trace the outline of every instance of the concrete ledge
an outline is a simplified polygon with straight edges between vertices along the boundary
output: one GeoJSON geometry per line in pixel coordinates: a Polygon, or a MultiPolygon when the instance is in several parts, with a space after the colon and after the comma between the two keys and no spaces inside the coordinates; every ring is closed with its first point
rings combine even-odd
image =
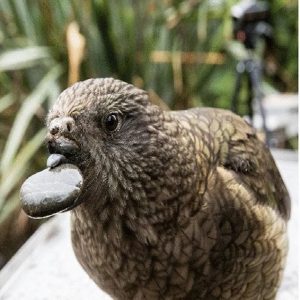
{"type": "Polygon", "coordinates": [[[78,300],[82,299],[97,300],[107,300],[112,299],[99,289],[82,269],[74,256],[70,239],[69,212],[55,217],[43,225],[38,230],[12,259],[3,270],[0,277],[0,286],[3,286],[0,291],[0,299],[11,300],[27,299],[34,300],[54,300],[78,300]]]}

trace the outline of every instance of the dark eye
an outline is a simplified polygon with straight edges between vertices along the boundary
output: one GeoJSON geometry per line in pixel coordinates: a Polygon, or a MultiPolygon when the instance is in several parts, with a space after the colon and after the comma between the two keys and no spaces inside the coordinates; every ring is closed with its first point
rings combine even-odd
{"type": "Polygon", "coordinates": [[[108,115],[105,118],[104,123],[105,129],[109,131],[113,131],[117,128],[118,124],[118,115],[116,113],[112,113],[108,115]]]}

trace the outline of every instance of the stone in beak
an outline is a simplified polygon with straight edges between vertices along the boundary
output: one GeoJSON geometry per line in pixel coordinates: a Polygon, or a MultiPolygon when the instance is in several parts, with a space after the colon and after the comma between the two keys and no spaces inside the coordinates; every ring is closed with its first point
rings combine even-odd
{"type": "Polygon", "coordinates": [[[47,161],[48,168],[29,177],[23,184],[21,188],[20,195],[22,206],[24,210],[30,217],[37,218],[44,218],[60,212],[64,212],[73,208],[79,204],[78,198],[82,191],[83,181],[83,177],[78,167],[71,163],[73,157],[77,155],[80,149],[76,142],[66,135],[72,131],[73,122],[71,118],[57,118],[51,122],[47,139],[50,155],[47,161]]]}

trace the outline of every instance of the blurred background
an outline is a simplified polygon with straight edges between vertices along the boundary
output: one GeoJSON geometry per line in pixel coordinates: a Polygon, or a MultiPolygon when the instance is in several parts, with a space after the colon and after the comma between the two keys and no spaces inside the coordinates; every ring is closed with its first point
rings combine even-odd
{"type": "MultiPolygon", "coordinates": [[[[246,49],[243,35],[237,33],[234,27],[239,20],[233,20],[232,6],[241,4],[234,0],[188,0],[184,1],[170,0],[85,0],[52,1],[44,0],[0,0],[0,269],[41,222],[28,219],[20,209],[19,198],[20,186],[26,177],[45,167],[47,151],[43,141],[45,135],[44,122],[48,110],[61,91],[74,82],[88,78],[112,76],[134,84],[148,91],[153,102],[166,108],[181,109],[197,106],[210,106],[231,109],[235,90],[239,63],[249,59],[249,50],[263,68],[263,77],[259,80],[265,101],[269,105],[266,111],[271,121],[271,146],[292,149],[298,148],[297,106],[298,70],[298,4],[296,0],[269,0],[268,15],[256,15],[258,21],[268,25],[266,33],[259,33],[254,48],[246,49]]],[[[247,74],[241,85],[237,110],[240,115],[249,115],[247,74]]]]}

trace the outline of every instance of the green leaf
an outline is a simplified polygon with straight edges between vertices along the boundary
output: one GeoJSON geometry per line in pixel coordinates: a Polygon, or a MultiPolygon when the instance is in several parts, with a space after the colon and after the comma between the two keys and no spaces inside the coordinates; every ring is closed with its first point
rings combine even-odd
{"type": "Polygon", "coordinates": [[[14,157],[19,147],[24,136],[24,134],[31,120],[38,108],[46,99],[51,92],[51,88],[54,81],[56,81],[59,76],[62,72],[62,68],[58,65],[56,65],[50,70],[40,82],[33,92],[24,100],[20,109],[15,119],[7,141],[5,147],[1,161],[0,166],[0,170],[2,174],[7,172],[14,157]]]}
{"type": "Polygon", "coordinates": [[[203,0],[205,1],[202,1],[200,7],[199,5],[197,20],[197,31],[198,37],[201,42],[203,42],[206,40],[208,32],[208,6],[209,4],[207,0],[203,0]]]}
{"type": "MultiPolygon", "coordinates": [[[[0,228],[1,226],[1,225],[11,214],[19,205],[20,207],[19,192],[20,191],[16,191],[12,196],[8,198],[8,199],[3,206],[4,207],[0,207],[0,228]]],[[[1,197],[0,200],[1,202],[1,197]]]]}
{"type": "Polygon", "coordinates": [[[230,41],[232,42],[227,43],[226,48],[229,54],[233,56],[237,61],[244,60],[249,58],[249,53],[244,46],[244,45],[239,42],[235,41],[230,41]]]}
{"type": "Polygon", "coordinates": [[[40,64],[41,60],[50,59],[49,51],[47,47],[40,47],[29,47],[10,50],[5,52],[0,55],[0,71],[4,71],[17,70],[28,68],[38,64],[40,64]]]}
{"type": "Polygon", "coordinates": [[[0,113],[1,113],[7,109],[7,108],[13,104],[14,100],[13,96],[11,95],[13,94],[8,94],[6,95],[1,98],[0,99],[0,113]]]}
{"type": "Polygon", "coordinates": [[[28,142],[25,145],[21,150],[10,167],[5,173],[5,176],[2,176],[2,180],[0,186],[0,207],[2,207],[5,199],[12,190],[18,183],[24,174],[27,168],[26,167],[30,160],[39,148],[43,142],[46,134],[46,129],[43,128],[28,142]]]}
{"type": "Polygon", "coordinates": [[[9,3],[14,13],[15,20],[18,25],[20,31],[25,33],[26,36],[29,37],[32,42],[36,43],[37,41],[35,24],[34,23],[36,14],[33,14],[33,7],[29,5],[28,5],[27,1],[23,0],[10,0],[9,3]]]}

